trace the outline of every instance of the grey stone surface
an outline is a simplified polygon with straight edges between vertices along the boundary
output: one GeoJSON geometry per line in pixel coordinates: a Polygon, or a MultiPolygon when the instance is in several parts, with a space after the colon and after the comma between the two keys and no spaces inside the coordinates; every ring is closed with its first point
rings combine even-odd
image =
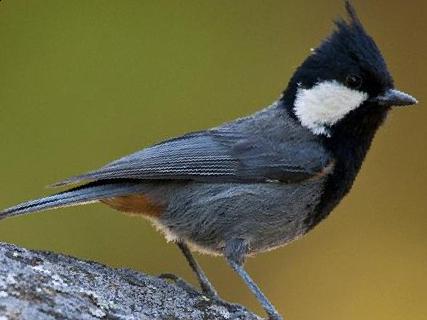
{"type": "Polygon", "coordinates": [[[261,319],[242,307],[237,305],[211,301],[181,281],[176,282],[125,269],[115,269],[100,264],[53,253],[27,250],[10,244],[0,243],[0,320],[11,319],[129,319],[166,319],[170,320],[199,319],[261,319]]]}

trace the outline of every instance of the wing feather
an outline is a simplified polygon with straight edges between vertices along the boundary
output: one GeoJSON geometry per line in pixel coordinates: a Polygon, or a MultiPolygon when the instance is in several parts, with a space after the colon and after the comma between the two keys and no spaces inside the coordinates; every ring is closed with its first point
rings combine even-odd
{"type": "Polygon", "coordinates": [[[282,143],[275,145],[264,138],[245,135],[225,130],[215,129],[185,135],[181,137],[169,140],[132,154],[110,163],[100,169],[77,176],[69,178],[54,185],[58,186],[77,183],[87,180],[129,179],[182,180],[233,182],[260,182],[272,180],[291,182],[307,179],[322,171],[330,162],[329,157],[320,145],[312,142],[302,143],[282,143]]]}

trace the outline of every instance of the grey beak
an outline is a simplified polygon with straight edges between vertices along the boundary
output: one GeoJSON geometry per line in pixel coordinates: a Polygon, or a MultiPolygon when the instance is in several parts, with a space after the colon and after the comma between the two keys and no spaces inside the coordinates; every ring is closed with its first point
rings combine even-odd
{"type": "Polygon", "coordinates": [[[413,105],[418,103],[417,99],[416,99],[410,95],[395,89],[390,89],[387,91],[382,95],[375,98],[374,101],[380,105],[385,106],[404,106],[413,105]]]}

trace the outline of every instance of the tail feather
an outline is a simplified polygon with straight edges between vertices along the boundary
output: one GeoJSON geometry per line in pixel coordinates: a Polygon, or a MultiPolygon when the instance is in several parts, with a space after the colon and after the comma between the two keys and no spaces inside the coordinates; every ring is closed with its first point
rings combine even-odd
{"type": "Polygon", "coordinates": [[[2,219],[14,216],[63,207],[79,205],[98,201],[102,199],[110,198],[114,197],[139,193],[143,191],[143,184],[136,182],[122,182],[116,183],[106,182],[102,184],[98,183],[91,183],[49,196],[42,198],[25,202],[1,211],[0,212],[0,219],[2,219]]]}

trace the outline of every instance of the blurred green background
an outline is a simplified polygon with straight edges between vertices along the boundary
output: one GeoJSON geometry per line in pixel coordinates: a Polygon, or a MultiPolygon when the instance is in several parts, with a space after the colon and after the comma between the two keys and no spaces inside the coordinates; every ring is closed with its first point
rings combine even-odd
{"type": "MultiPolygon", "coordinates": [[[[212,126],[255,111],[276,99],[296,67],[332,28],[331,20],[344,13],[342,1],[227,1],[172,1],[2,0],[0,4],[0,208],[53,192],[43,187],[65,177],[99,167],[109,161],[168,137],[212,126]]],[[[352,192],[325,222],[304,238],[288,246],[247,261],[248,269],[271,300],[288,319],[426,319],[427,283],[427,197],[425,183],[427,179],[426,70],[426,1],[361,1],[353,0],[360,16],[384,53],[398,88],[412,94],[421,101],[415,108],[395,109],[377,136],[352,192]]],[[[181,254],[143,219],[124,216],[100,204],[64,209],[2,221],[0,225],[0,239],[27,247],[64,253],[114,266],[127,267],[154,274],[171,271],[194,282],[194,278],[181,254]]],[[[221,259],[202,256],[199,260],[224,298],[244,304],[258,312],[263,312],[247,289],[221,259]]]]}

